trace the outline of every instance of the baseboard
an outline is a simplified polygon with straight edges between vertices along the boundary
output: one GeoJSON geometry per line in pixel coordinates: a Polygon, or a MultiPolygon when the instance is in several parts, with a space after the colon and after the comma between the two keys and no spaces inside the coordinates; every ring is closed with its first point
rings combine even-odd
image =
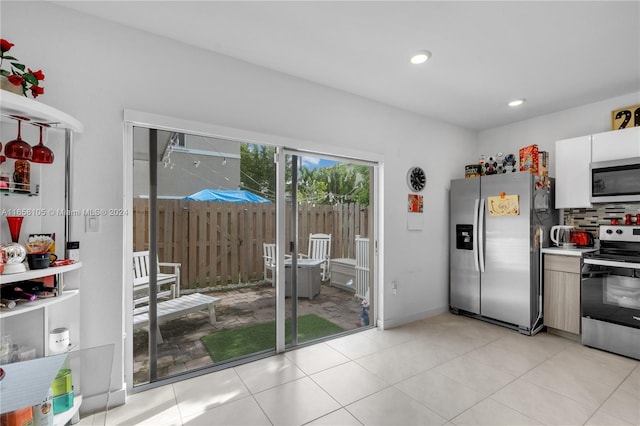
{"type": "Polygon", "coordinates": [[[419,312],[411,315],[400,318],[386,319],[382,320],[378,320],[377,324],[379,328],[384,329],[389,329],[404,325],[412,322],[421,320],[435,316],[443,313],[448,312],[448,306],[437,308],[419,312]]]}
{"type": "Polygon", "coordinates": [[[580,343],[581,341],[581,335],[550,327],[546,326],[546,333],[569,339],[580,343]]]}

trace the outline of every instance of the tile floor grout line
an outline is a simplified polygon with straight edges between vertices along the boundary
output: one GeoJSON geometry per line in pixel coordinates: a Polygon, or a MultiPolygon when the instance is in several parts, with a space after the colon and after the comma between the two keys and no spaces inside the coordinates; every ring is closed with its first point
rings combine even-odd
{"type": "MultiPolygon", "coordinates": [[[[634,370],[639,369],[640,372],[640,368],[637,364],[625,377],[607,397],[590,416],[584,424],[587,424],[604,406],[615,394],[618,390],[622,390],[621,387],[629,377],[633,374],[634,370]]],[[[626,423],[626,420],[620,418],[612,414],[605,412],[604,413],[626,423]]]]}

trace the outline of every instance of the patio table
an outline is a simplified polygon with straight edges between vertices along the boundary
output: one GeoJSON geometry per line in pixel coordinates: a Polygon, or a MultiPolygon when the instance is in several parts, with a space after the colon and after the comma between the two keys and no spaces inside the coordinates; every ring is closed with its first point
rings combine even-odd
{"type": "MultiPolygon", "coordinates": [[[[325,261],[314,259],[297,259],[297,266],[298,271],[297,278],[297,296],[312,299],[320,292],[321,280],[321,264],[325,261]]],[[[285,259],[285,297],[291,297],[291,292],[292,288],[291,281],[291,259],[285,259]]]]}

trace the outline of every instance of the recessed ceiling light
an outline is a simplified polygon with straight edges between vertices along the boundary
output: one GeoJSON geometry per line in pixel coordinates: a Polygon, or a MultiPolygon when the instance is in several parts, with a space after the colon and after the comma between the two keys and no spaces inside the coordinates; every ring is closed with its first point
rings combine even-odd
{"type": "Polygon", "coordinates": [[[508,103],[509,106],[512,107],[516,107],[521,105],[527,100],[523,98],[521,99],[514,100],[508,103]]]}
{"type": "Polygon", "coordinates": [[[421,64],[425,62],[430,58],[432,54],[429,50],[423,50],[418,52],[413,56],[411,57],[410,62],[413,64],[421,64]]]}

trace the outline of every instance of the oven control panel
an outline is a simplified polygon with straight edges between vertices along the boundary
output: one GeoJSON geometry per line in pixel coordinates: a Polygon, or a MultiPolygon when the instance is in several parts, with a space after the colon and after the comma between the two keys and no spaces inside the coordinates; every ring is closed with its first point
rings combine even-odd
{"type": "Polygon", "coordinates": [[[640,242],[640,226],[627,226],[601,225],[599,235],[601,241],[613,241],[636,242],[640,242]]]}

